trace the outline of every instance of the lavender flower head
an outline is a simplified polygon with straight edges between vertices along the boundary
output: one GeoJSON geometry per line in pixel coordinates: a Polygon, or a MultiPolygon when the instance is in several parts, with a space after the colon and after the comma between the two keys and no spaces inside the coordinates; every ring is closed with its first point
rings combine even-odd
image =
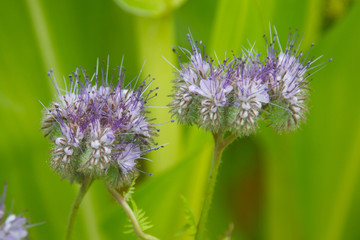
{"type": "MultiPolygon", "coordinates": [[[[305,115],[308,111],[307,103],[309,99],[309,92],[310,88],[308,86],[311,80],[311,76],[318,71],[322,69],[322,67],[327,61],[316,65],[313,64],[321,58],[321,57],[309,59],[309,53],[314,44],[313,42],[309,50],[306,54],[299,50],[300,48],[302,38],[299,38],[296,31],[293,35],[290,31],[286,46],[284,50],[282,48],[275,28],[275,33],[272,37],[270,34],[270,41],[267,47],[267,60],[266,65],[273,68],[272,72],[269,76],[270,91],[272,106],[269,106],[269,111],[273,114],[268,114],[267,118],[270,126],[274,127],[278,131],[286,130],[287,131],[293,130],[298,128],[301,121],[305,121],[306,117],[305,115]]],[[[331,58],[328,62],[332,62],[331,58]]]]}
{"type": "Polygon", "coordinates": [[[26,218],[25,218],[21,216],[17,216],[14,214],[10,214],[7,216],[5,216],[5,207],[4,202],[6,193],[6,189],[7,185],[5,184],[2,196],[0,199],[0,240],[17,240],[24,239],[28,234],[28,233],[26,229],[30,226],[27,224],[26,218]]]}
{"type": "Polygon", "coordinates": [[[205,48],[202,43],[194,42],[189,34],[188,39],[191,45],[192,51],[179,47],[179,50],[187,56],[187,63],[181,63],[181,56],[174,47],[174,51],[178,56],[181,69],[178,72],[178,76],[174,83],[174,87],[175,93],[172,95],[173,99],[170,112],[182,123],[191,124],[195,123],[211,131],[217,131],[225,120],[222,113],[227,106],[229,95],[233,88],[229,75],[226,71],[226,61],[222,64],[216,65],[212,59],[205,55],[205,51],[200,49],[201,45],[205,48]]]}
{"type": "Polygon", "coordinates": [[[173,99],[170,105],[170,112],[177,118],[180,123],[189,124],[195,124],[211,132],[228,131],[240,136],[247,135],[256,131],[259,121],[264,120],[277,131],[288,131],[298,128],[301,121],[305,121],[305,115],[308,110],[307,103],[309,93],[308,89],[309,77],[314,73],[313,69],[319,69],[324,63],[314,66],[312,64],[320,58],[307,60],[309,52],[304,56],[302,52],[298,52],[300,45],[297,34],[290,33],[285,51],[282,51],[279,39],[276,34],[271,37],[271,41],[267,45],[267,54],[264,58],[252,47],[248,50],[244,50],[240,56],[233,56],[221,62],[210,57],[205,54],[205,48],[202,42],[195,42],[189,34],[188,39],[191,46],[191,51],[181,47],[173,48],[179,59],[180,69],[177,69],[177,76],[174,82],[174,88],[173,99]],[[187,61],[182,61],[184,56],[187,61]]]}
{"type": "Polygon", "coordinates": [[[44,117],[42,123],[42,129],[45,136],[49,138],[53,145],[51,152],[50,164],[55,171],[71,181],[78,180],[85,176],[89,176],[93,178],[104,178],[108,183],[118,186],[130,183],[135,175],[137,161],[143,155],[150,151],[159,149],[153,139],[157,134],[157,130],[146,115],[146,102],[154,96],[155,89],[145,93],[152,81],[148,83],[146,78],[137,88],[124,84],[124,72],[121,65],[112,71],[112,78],[108,76],[108,64],[105,72],[103,67],[100,80],[97,66],[96,71],[90,79],[85,70],[80,67],[71,74],[65,90],[60,89],[57,85],[52,71],[48,73],[57,91],[57,100],[51,103],[50,107],[44,109],[44,117]],[[116,84],[111,83],[116,75],[116,84]]]}
{"type": "Polygon", "coordinates": [[[261,117],[260,115],[270,101],[269,92],[269,87],[266,80],[264,80],[272,68],[263,65],[259,58],[260,55],[255,53],[252,48],[249,52],[243,53],[243,57],[234,59],[234,63],[228,71],[232,73],[231,76],[232,82],[234,85],[234,95],[229,107],[228,112],[229,112],[228,119],[230,130],[240,135],[247,135],[255,131],[258,127],[258,121],[261,117]]]}

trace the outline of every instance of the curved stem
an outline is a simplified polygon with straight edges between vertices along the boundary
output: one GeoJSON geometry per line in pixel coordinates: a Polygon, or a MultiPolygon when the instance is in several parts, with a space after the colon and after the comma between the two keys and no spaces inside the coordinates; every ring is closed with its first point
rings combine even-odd
{"type": "Polygon", "coordinates": [[[143,232],[139,223],[134,213],[128,204],[125,198],[126,197],[121,196],[121,194],[113,188],[109,186],[107,186],[107,188],[110,193],[117,201],[122,207],[129,218],[133,226],[134,230],[136,234],[140,239],[149,240],[159,240],[159,239],[151,235],[147,234],[143,232]]]}
{"type": "Polygon", "coordinates": [[[207,188],[205,194],[203,206],[197,228],[197,233],[195,239],[198,240],[204,240],[206,236],[205,232],[206,228],[206,223],[211,204],[216,182],[216,180],[219,168],[221,162],[221,158],[223,151],[232,141],[236,139],[235,135],[230,136],[223,140],[224,134],[222,131],[217,133],[213,134],[215,143],[214,144],[214,150],[212,162],[212,165],[209,176],[207,188]]]}
{"type": "Polygon", "coordinates": [[[84,177],[81,187],[73,205],[70,214],[67,228],[66,237],[65,239],[68,240],[70,239],[76,216],[77,216],[78,210],[80,205],[90,186],[93,181],[94,180],[90,177],[84,177]]]}
{"type": "Polygon", "coordinates": [[[232,143],[237,137],[237,135],[231,135],[229,136],[222,141],[221,147],[225,149],[228,145],[232,143]]]}

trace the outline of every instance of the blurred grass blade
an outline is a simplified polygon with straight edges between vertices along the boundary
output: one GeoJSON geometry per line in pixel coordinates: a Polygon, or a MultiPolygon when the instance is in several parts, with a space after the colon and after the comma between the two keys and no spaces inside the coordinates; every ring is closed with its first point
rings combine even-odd
{"type": "MultiPolygon", "coordinates": [[[[46,70],[46,72],[53,68],[57,69],[57,71],[61,72],[61,69],[56,58],[54,49],[49,32],[46,19],[44,14],[43,9],[39,0],[26,0],[33,25],[33,28],[37,38],[38,42],[38,46],[40,50],[43,62],[43,65],[46,70]]],[[[54,89],[53,92],[56,92],[52,85],[50,81],[48,81],[52,89],[54,89]]],[[[60,88],[63,84],[63,81],[58,82],[60,88]]]]}
{"type": "Polygon", "coordinates": [[[135,15],[136,15],[144,17],[152,17],[159,16],[165,13],[167,10],[166,2],[161,0],[152,0],[148,1],[144,0],[115,0],[119,5],[121,7],[125,10],[135,15]]]}
{"type": "Polygon", "coordinates": [[[311,1],[307,1],[307,16],[305,20],[305,24],[304,28],[300,31],[305,33],[304,40],[303,40],[305,44],[308,44],[317,40],[321,35],[321,30],[323,26],[323,21],[324,19],[323,14],[324,10],[323,9],[324,1],[322,0],[309,0],[311,1]]]}
{"type": "Polygon", "coordinates": [[[92,240],[96,240],[101,239],[101,236],[99,230],[99,224],[97,215],[94,210],[93,202],[94,196],[93,197],[94,193],[91,188],[86,197],[81,205],[80,210],[81,208],[80,214],[81,212],[83,223],[84,221],[85,228],[87,235],[87,239],[92,240]]]}
{"type": "MultiPolygon", "coordinates": [[[[247,23],[247,19],[249,0],[243,0],[239,1],[235,0],[221,0],[223,1],[218,1],[215,23],[212,33],[212,40],[210,49],[215,51],[222,57],[225,50],[230,51],[234,50],[236,52],[240,49],[242,37],[243,37],[245,26],[247,23]]],[[[228,54],[232,54],[229,51],[228,54]]]]}
{"type": "MultiPolygon", "coordinates": [[[[155,106],[151,110],[151,116],[155,118],[157,123],[161,123],[169,121],[172,118],[168,111],[167,105],[170,101],[169,95],[172,93],[172,86],[171,81],[173,78],[173,67],[162,58],[164,57],[170,62],[175,62],[175,57],[171,50],[175,44],[174,35],[174,24],[172,15],[155,19],[136,17],[136,39],[139,49],[138,61],[139,66],[144,65],[142,73],[143,78],[149,74],[156,79],[150,88],[160,87],[157,91],[157,96],[151,100],[151,106],[155,106]]],[[[181,131],[181,127],[173,123],[168,123],[159,127],[161,131],[157,140],[161,144],[171,143],[164,147],[161,151],[153,151],[150,155],[157,164],[150,164],[151,172],[158,173],[163,171],[173,165],[182,158],[181,131]],[[160,134],[163,132],[167,134],[160,134]]]]}
{"type": "Polygon", "coordinates": [[[360,165],[360,125],[359,123],[355,138],[352,142],[352,149],[350,152],[351,154],[348,160],[345,171],[342,175],[342,180],[340,184],[341,187],[338,191],[336,200],[335,205],[331,211],[332,212],[330,220],[330,224],[327,231],[325,231],[325,235],[327,240],[338,240],[343,239],[342,235],[344,230],[345,225],[352,200],[354,196],[354,192],[356,191],[356,185],[359,179],[360,165]]]}
{"type": "Polygon", "coordinates": [[[115,0],[119,5],[121,7],[126,11],[127,11],[135,15],[143,17],[159,17],[169,13],[174,9],[181,6],[186,0],[115,0]]]}

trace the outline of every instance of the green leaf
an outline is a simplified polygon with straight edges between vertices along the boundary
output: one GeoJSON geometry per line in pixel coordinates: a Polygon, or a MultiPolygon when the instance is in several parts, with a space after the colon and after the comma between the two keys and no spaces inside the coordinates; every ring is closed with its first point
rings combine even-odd
{"type": "Polygon", "coordinates": [[[184,226],[179,232],[177,235],[178,236],[182,235],[183,234],[187,231],[189,231],[188,235],[189,234],[191,236],[195,236],[197,231],[197,224],[196,224],[194,215],[193,211],[190,206],[187,200],[184,196],[180,194],[180,198],[182,199],[185,210],[186,222],[184,226]]]}
{"type": "MultiPolygon", "coordinates": [[[[141,209],[138,208],[134,200],[133,199],[129,199],[129,200],[131,203],[132,207],[132,211],[133,211],[138,223],[139,223],[140,227],[142,231],[145,231],[153,227],[149,219],[145,214],[145,211],[141,209]]],[[[125,227],[127,230],[124,231],[125,234],[133,233],[134,231],[133,226],[129,218],[128,221],[129,222],[125,227]]]]}
{"type": "Polygon", "coordinates": [[[136,176],[132,181],[126,192],[123,193],[123,196],[127,201],[131,199],[133,194],[134,194],[135,190],[136,178],[137,180],[136,176]]]}

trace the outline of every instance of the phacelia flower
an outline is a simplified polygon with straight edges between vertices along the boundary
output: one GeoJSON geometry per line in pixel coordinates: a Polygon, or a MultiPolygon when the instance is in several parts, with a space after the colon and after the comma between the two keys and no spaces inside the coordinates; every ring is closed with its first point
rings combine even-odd
{"type": "Polygon", "coordinates": [[[177,69],[177,76],[174,82],[174,88],[173,99],[170,105],[170,112],[177,118],[180,123],[189,124],[196,124],[204,129],[215,133],[219,131],[229,131],[239,136],[248,135],[258,129],[258,121],[265,119],[276,130],[280,131],[284,130],[289,131],[298,127],[300,122],[305,120],[305,115],[308,110],[307,103],[309,92],[308,85],[309,77],[313,74],[312,70],[322,65],[312,66],[317,59],[307,60],[308,54],[304,57],[302,52],[298,52],[299,47],[297,35],[290,34],[286,48],[283,52],[280,45],[275,47],[275,42],[280,42],[276,34],[267,47],[267,54],[264,58],[251,46],[250,50],[244,50],[240,56],[233,56],[222,61],[216,61],[205,54],[205,46],[201,43],[195,42],[189,34],[188,39],[191,46],[191,51],[181,47],[174,48],[174,52],[178,55],[180,69],[177,69]],[[181,58],[185,54],[185,61],[181,58]]]}
{"type": "MultiPolygon", "coordinates": [[[[297,33],[292,34],[290,32],[284,52],[282,48],[277,34],[271,37],[271,41],[268,45],[267,50],[268,58],[267,66],[272,66],[273,69],[271,74],[269,74],[269,91],[273,105],[269,107],[268,111],[271,113],[266,116],[269,124],[279,131],[285,130],[288,131],[299,128],[300,122],[307,120],[305,115],[308,111],[307,101],[309,100],[309,90],[308,86],[310,79],[314,72],[313,70],[318,68],[325,63],[322,63],[314,66],[314,63],[321,57],[314,59],[308,59],[308,57],[310,50],[304,55],[302,51],[299,51],[301,40],[297,37],[297,33]]],[[[313,47],[314,43],[310,45],[313,47]]]]}
{"type": "Polygon", "coordinates": [[[56,172],[72,181],[86,175],[95,178],[104,178],[109,182],[118,186],[131,181],[134,176],[137,161],[141,156],[149,151],[158,149],[153,139],[157,134],[157,130],[146,115],[146,103],[154,95],[154,90],[145,93],[149,85],[145,79],[138,88],[125,86],[123,69],[119,67],[113,71],[113,76],[118,75],[116,85],[108,77],[108,71],[103,72],[100,81],[98,71],[90,78],[82,68],[78,69],[69,76],[69,81],[64,91],[57,86],[53,72],[48,73],[57,91],[57,100],[51,103],[50,107],[44,109],[44,117],[42,123],[43,134],[50,139],[54,146],[51,152],[50,164],[56,172]]]}
{"type": "Polygon", "coordinates": [[[17,240],[24,239],[28,234],[27,229],[29,226],[25,217],[20,216],[22,215],[17,216],[14,214],[9,214],[7,217],[5,214],[5,207],[4,202],[6,193],[6,189],[7,185],[5,184],[2,196],[0,200],[0,240],[17,240]]]}
{"type": "MultiPolygon", "coordinates": [[[[224,120],[222,113],[228,102],[229,95],[233,88],[229,75],[226,71],[226,63],[217,65],[205,55],[205,52],[200,50],[201,43],[194,42],[189,34],[188,39],[192,48],[191,52],[183,48],[178,48],[187,56],[187,63],[180,62],[181,69],[178,72],[178,77],[175,81],[173,99],[170,112],[179,119],[179,122],[191,124],[195,123],[203,127],[208,130],[214,131],[218,130],[224,120]]],[[[180,61],[180,54],[178,54],[180,61]]],[[[178,52],[174,49],[176,53],[178,52]]]]}
{"type": "Polygon", "coordinates": [[[238,59],[236,60],[232,70],[233,72],[232,79],[234,86],[234,96],[232,105],[229,109],[231,113],[230,123],[233,131],[237,132],[240,135],[247,135],[250,133],[255,131],[258,126],[257,122],[260,116],[263,107],[269,103],[270,99],[268,92],[269,88],[267,81],[265,80],[267,75],[271,69],[263,65],[259,59],[259,55],[253,52],[249,52],[243,56],[243,59],[238,59]]]}

